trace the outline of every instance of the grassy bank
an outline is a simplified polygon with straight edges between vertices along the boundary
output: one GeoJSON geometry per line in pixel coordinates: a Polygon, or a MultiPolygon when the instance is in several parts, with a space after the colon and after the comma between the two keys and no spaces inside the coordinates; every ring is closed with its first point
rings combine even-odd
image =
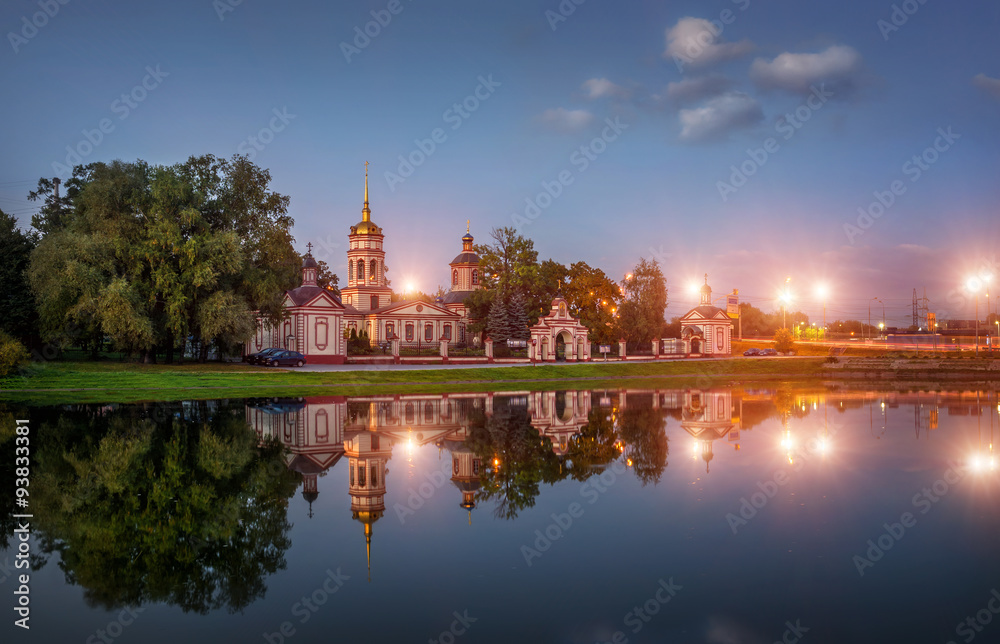
{"type": "MultiPolygon", "coordinates": [[[[569,364],[453,369],[401,370],[390,367],[381,370],[308,372],[223,363],[167,365],[109,362],[52,362],[32,365],[23,375],[0,379],[0,401],[17,401],[50,404],[81,402],[127,402],[164,400],[281,396],[336,395],[362,395],[424,392],[544,390],[576,388],[677,387],[738,384],[744,382],[815,382],[873,376],[883,379],[910,378],[904,369],[895,375],[888,362],[874,366],[871,357],[883,357],[879,354],[866,357],[840,358],[836,367],[825,362],[825,357],[747,358],[653,362],[569,364]]],[[[918,360],[922,376],[949,378],[956,374],[976,375],[977,379],[997,380],[1000,372],[986,372],[987,360],[918,360]]]]}
{"type": "Polygon", "coordinates": [[[279,395],[358,395],[393,392],[524,389],[529,383],[532,390],[555,384],[562,388],[575,381],[587,382],[587,386],[620,386],[623,379],[652,379],[701,381],[705,378],[724,380],[770,378],[809,378],[819,376],[824,361],[816,357],[775,360],[743,360],[685,361],[648,363],[570,364],[459,369],[343,371],[337,372],[309,372],[252,367],[240,364],[147,365],[131,363],[87,362],[50,363],[34,365],[22,376],[0,379],[0,399],[96,400],[121,402],[139,400],[279,395]]]}

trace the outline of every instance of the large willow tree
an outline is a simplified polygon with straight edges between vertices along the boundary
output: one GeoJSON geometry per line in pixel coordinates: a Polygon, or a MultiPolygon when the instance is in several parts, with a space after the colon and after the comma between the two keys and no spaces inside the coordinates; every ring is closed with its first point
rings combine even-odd
{"type": "Polygon", "coordinates": [[[162,349],[171,360],[173,349],[192,338],[203,360],[210,345],[230,350],[248,339],[255,329],[255,310],[276,321],[281,315],[281,294],[294,284],[300,262],[291,245],[293,220],[287,215],[289,198],[269,190],[270,174],[240,155],[226,161],[207,154],[173,166],[152,166],[143,161],[99,163],[76,167],[65,196],[56,199],[53,183],[43,179],[32,197],[46,201],[35,226],[45,234],[32,256],[29,278],[38,303],[43,336],[52,340],[109,337],[118,349],[149,356],[162,349]]]}

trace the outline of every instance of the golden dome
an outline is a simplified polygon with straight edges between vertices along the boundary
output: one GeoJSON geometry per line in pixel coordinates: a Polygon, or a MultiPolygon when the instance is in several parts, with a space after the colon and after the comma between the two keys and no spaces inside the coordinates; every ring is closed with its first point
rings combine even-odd
{"type": "Polygon", "coordinates": [[[381,228],[369,220],[362,220],[361,222],[351,227],[351,234],[368,235],[381,235],[382,231],[381,228]]]}

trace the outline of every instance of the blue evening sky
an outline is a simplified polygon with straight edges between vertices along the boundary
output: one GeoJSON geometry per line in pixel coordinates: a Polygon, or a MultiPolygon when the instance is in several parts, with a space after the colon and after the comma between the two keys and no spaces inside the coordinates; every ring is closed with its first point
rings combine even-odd
{"type": "Polygon", "coordinates": [[[996,272],[995,288],[1000,295],[996,172],[1000,155],[1000,4],[983,0],[963,2],[846,0],[822,3],[785,0],[643,1],[579,0],[286,2],[183,0],[168,3],[65,0],[9,0],[0,9],[5,156],[0,161],[0,207],[27,225],[35,206],[23,199],[40,177],[64,176],[67,163],[140,159],[168,165],[205,152],[225,157],[246,150],[273,175],[272,189],[290,196],[297,249],[309,243],[343,278],[348,227],[360,219],[365,161],[370,161],[372,218],[385,229],[390,279],[431,292],[448,280],[447,262],[458,253],[467,218],[479,243],[493,227],[516,225],[533,240],[541,258],[587,262],[619,280],[641,256],[660,260],[672,294],[668,317],[682,314],[694,300],[686,288],[706,272],[718,296],[737,287],[745,298],[768,311],[787,276],[796,304],[818,321],[823,313],[813,286],[824,281],[830,289],[827,318],[865,316],[872,296],[886,301],[888,324],[909,325],[912,288],[926,291],[940,317],[972,318],[973,302],[961,289],[969,274],[996,272]]]}

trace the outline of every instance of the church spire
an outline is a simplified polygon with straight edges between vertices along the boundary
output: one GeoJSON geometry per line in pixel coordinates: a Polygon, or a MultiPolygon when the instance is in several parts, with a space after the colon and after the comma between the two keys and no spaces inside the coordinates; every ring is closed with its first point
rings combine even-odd
{"type": "Polygon", "coordinates": [[[369,164],[366,160],[365,165],[365,183],[364,204],[362,213],[363,215],[363,221],[367,222],[370,221],[369,195],[368,190],[368,166],[369,164]]]}

